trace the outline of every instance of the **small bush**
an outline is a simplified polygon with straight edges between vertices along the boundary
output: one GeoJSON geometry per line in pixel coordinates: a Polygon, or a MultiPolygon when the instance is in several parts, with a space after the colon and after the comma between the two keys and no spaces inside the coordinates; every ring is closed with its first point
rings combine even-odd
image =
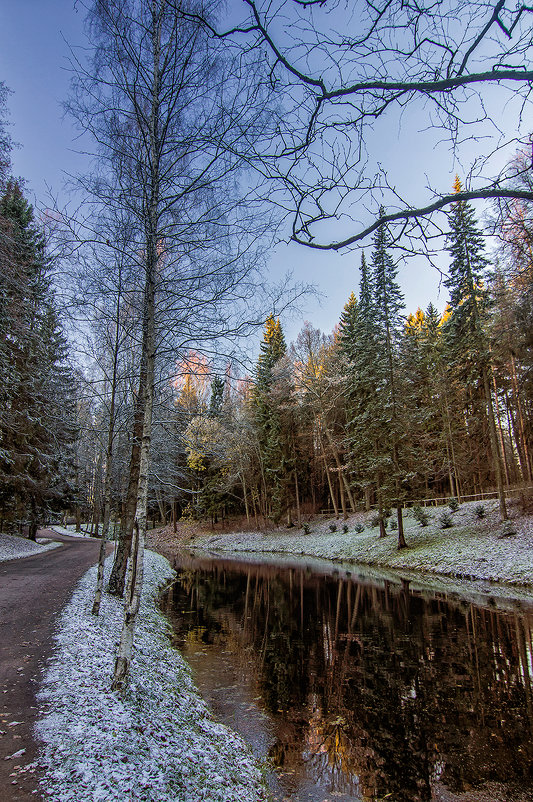
{"type": "Polygon", "coordinates": [[[440,527],[444,529],[449,528],[453,526],[453,521],[450,513],[446,512],[442,512],[439,517],[440,527]]]}
{"type": "Polygon", "coordinates": [[[345,534],[347,534],[349,530],[349,528],[347,524],[343,524],[342,528],[342,532],[345,534]]]}
{"type": "Polygon", "coordinates": [[[498,539],[503,539],[513,537],[517,534],[515,525],[509,520],[505,520],[501,526],[500,533],[498,536],[498,539]]]}
{"type": "Polygon", "coordinates": [[[303,525],[303,530],[305,534],[310,534],[311,530],[309,524],[305,523],[303,525]]]}
{"type": "Polygon", "coordinates": [[[486,511],[484,505],[480,504],[475,507],[475,513],[478,519],[482,519],[486,516],[486,511]]]}
{"type": "Polygon", "coordinates": [[[380,519],[378,515],[376,515],[372,517],[370,521],[372,527],[376,527],[379,526],[380,519]]]}
{"type": "Polygon", "coordinates": [[[332,533],[337,531],[337,526],[335,523],[331,523],[329,526],[329,529],[332,533]]]}
{"type": "Polygon", "coordinates": [[[451,498],[448,504],[449,509],[453,512],[457,511],[459,507],[459,503],[457,499],[455,498],[451,498]]]}
{"type": "Polygon", "coordinates": [[[425,509],[424,509],[419,506],[412,507],[412,513],[413,517],[420,525],[426,527],[429,523],[430,518],[429,516],[425,509]]]}
{"type": "Polygon", "coordinates": [[[361,533],[363,532],[365,527],[361,523],[357,523],[354,528],[357,533],[361,533]]]}
{"type": "Polygon", "coordinates": [[[390,522],[389,527],[390,529],[395,530],[398,528],[397,520],[393,519],[390,522]]]}

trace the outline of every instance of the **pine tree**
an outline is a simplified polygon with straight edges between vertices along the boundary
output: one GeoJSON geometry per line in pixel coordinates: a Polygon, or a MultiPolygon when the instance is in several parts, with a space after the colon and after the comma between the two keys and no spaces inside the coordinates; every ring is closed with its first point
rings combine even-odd
{"type": "MultiPolygon", "coordinates": [[[[450,372],[461,380],[469,389],[476,413],[476,397],[483,407],[480,411],[486,418],[492,460],[499,498],[500,512],[503,519],[507,518],[502,469],[502,458],[497,436],[491,386],[492,376],[491,354],[486,330],[488,318],[489,294],[484,280],[488,262],[484,254],[484,239],[478,227],[474,210],[466,201],[458,200],[453,205],[449,218],[450,229],[447,242],[451,260],[448,277],[445,282],[450,292],[450,314],[445,327],[446,344],[450,360],[450,372]]],[[[461,181],[456,177],[454,187],[455,192],[461,192],[461,181]]],[[[482,437],[483,428],[479,428],[478,437],[482,437]]]]}

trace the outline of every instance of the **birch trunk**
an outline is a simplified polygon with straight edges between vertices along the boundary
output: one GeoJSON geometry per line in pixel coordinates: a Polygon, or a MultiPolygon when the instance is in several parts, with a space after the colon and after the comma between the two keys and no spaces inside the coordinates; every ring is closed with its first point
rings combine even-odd
{"type": "Polygon", "coordinates": [[[149,470],[154,383],[155,353],[155,287],[154,276],[157,257],[156,249],[154,243],[153,254],[148,258],[145,300],[145,323],[147,335],[145,339],[148,349],[146,357],[146,386],[143,431],[140,453],[139,480],[132,546],[127,575],[123,626],[115,664],[112,686],[113,690],[122,690],[128,674],[131,661],[135,624],[140,605],[142,588],[144,547],[147,523],[148,474],[149,470]]]}
{"type": "Polygon", "coordinates": [[[112,689],[121,691],[127,679],[131,662],[136,619],[140,608],[143,578],[143,561],[147,522],[148,478],[150,462],[150,456],[155,367],[155,312],[156,278],[158,271],[158,239],[160,189],[159,180],[159,154],[158,125],[160,109],[160,72],[162,7],[152,0],[152,41],[153,63],[151,95],[151,109],[148,130],[149,141],[150,171],[146,187],[146,214],[145,223],[146,245],[146,269],[143,324],[144,363],[146,367],[143,428],[140,452],[138,490],[134,526],[134,542],[128,568],[123,627],[115,664],[112,689]]]}
{"type": "Polygon", "coordinates": [[[117,301],[115,311],[115,329],[113,347],[113,366],[112,370],[108,436],[106,452],[106,466],[104,480],[104,511],[95,594],[92,610],[93,615],[99,615],[104,579],[104,568],[111,510],[111,483],[115,422],[115,410],[118,370],[119,342],[121,298],[121,272],[119,266],[119,282],[117,294],[117,301]]]}

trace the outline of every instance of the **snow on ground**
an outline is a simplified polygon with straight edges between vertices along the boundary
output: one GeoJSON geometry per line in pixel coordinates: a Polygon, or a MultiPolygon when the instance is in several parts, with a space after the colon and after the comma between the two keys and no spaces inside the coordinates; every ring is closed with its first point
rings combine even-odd
{"type": "Polygon", "coordinates": [[[44,770],[43,787],[48,802],[221,802],[255,802],[268,799],[260,773],[242,739],[226,727],[214,721],[194,685],[187,664],[170,645],[168,623],[157,607],[158,588],[174,574],[166,559],[147,550],[145,560],[145,577],[142,604],[135,636],[135,650],[131,670],[131,682],[122,697],[110,689],[115,650],[122,624],[122,603],[104,594],[99,618],[90,614],[97,568],[92,568],[85,574],[60,618],[55,655],[46,672],[39,698],[43,711],[36,729],[37,735],[44,743],[40,762],[44,770]]]}
{"type": "Polygon", "coordinates": [[[195,540],[194,545],[210,551],[237,553],[279,553],[310,556],[338,561],[433,573],[460,579],[481,580],[529,587],[533,585],[533,520],[532,516],[512,519],[507,525],[499,522],[497,502],[487,500],[484,504],[486,517],[478,520],[475,510],[480,502],[464,503],[453,513],[446,507],[426,507],[431,522],[425,528],[418,524],[408,510],[404,520],[405,536],[409,548],[399,551],[397,547],[397,531],[389,529],[389,537],[379,538],[378,528],[371,525],[371,516],[360,514],[351,517],[345,522],[341,520],[314,520],[309,522],[310,533],[306,534],[301,530],[278,529],[273,532],[237,533],[205,537],[195,540]],[[443,512],[450,513],[453,523],[450,528],[441,528],[440,518],[443,512]],[[361,533],[354,530],[357,525],[366,527],[361,533]],[[342,531],[343,524],[348,527],[347,534],[342,531]],[[336,531],[330,532],[331,525],[336,526],[336,531]]]}
{"type": "Polygon", "coordinates": [[[90,538],[89,530],[76,532],[75,526],[68,528],[60,525],[52,524],[48,528],[57,533],[62,535],[66,535],[71,537],[84,538],[90,538]]]}
{"type": "Polygon", "coordinates": [[[45,539],[39,539],[35,542],[22,537],[0,533],[0,562],[15,559],[23,558],[55,548],[62,544],[55,542],[50,542],[45,539]]]}

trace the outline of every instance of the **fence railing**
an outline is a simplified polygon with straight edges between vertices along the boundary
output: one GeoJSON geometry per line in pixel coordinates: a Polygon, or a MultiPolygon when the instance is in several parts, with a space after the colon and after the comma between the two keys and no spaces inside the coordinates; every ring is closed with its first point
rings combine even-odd
{"type": "MultiPolygon", "coordinates": [[[[450,503],[452,496],[445,496],[443,497],[412,499],[403,501],[402,506],[405,508],[417,506],[442,506],[450,503]]],[[[492,490],[474,494],[462,495],[457,499],[460,503],[479,500],[481,501],[494,499],[498,499],[498,491],[492,490]]],[[[533,485],[521,485],[514,487],[504,488],[506,497],[514,495],[518,495],[525,492],[533,492],[533,485]]],[[[327,516],[334,514],[334,509],[322,509],[317,515],[327,516]]],[[[376,509],[376,505],[372,505],[371,509],[376,509]]]]}

